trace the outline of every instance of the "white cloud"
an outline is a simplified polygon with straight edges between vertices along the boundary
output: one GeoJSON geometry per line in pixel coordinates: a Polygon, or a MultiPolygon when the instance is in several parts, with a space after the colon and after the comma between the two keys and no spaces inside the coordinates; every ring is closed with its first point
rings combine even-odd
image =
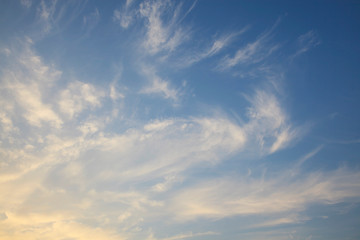
{"type": "Polygon", "coordinates": [[[38,8],[38,12],[43,24],[43,31],[46,33],[50,32],[51,28],[52,29],[54,22],[54,16],[56,9],[56,5],[57,1],[54,1],[54,0],[46,2],[42,0],[39,7],[38,8]]]}
{"type": "Polygon", "coordinates": [[[113,15],[113,20],[114,22],[118,22],[122,28],[126,29],[129,27],[136,16],[137,12],[133,9],[131,8],[134,1],[132,0],[126,0],[126,2],[123,7],[122,9],[115,9],[113,15]]]}
{"type": "MultiPolygon", "coordinates": [[[[322,171],[305,174],[297,174],[302,163],[320,151],[321,147],[314,150],[301,159],[294,168],[279,174],[259,177],[250,172],[246,177],[239,176],[237,172],[243,166],[229,170],[221,164],[228,160],[242,162],[242,153],[271,154],[287,147],[299,136],[300,128],[294,127],[277,96],[270,91],[258,89],[252,96],[247,96],[250,105],[247,112],[247,120],[237,123],[224,114],[207,115],[200,112],[193,116],[173,117],[158,117],[151,120],[114,114],[109,118],[112,106],[124,102],[124,108],[138,107],[117,88],[117,80],[121,77],[120,70],[114,81],[103,88],[76,79],[61,84],[62,73],[50,64],[45,64],[43,59],[32,50],[30,38],[21,49],[4,48],[3,52],[9,65],[1,66],[0,123],[0,235],[7,239],[147,239],[156,239],[154,234],[147,235],[153,222],[166,222],[177,224],[174,220],[215,219],[238,215],[267,216],[265,220],[255,227],[274,226],[305,220],[298,215],[311,203],[334,204],[360,198],[360,173],[343,168],[329,172],[322,171]],[[216,177],[208,173],[209,169],[218,173],[216,177]],[[233,175],[225,177],[231,171],[233,175]]],[[[183,42],[188,32],[178,25],[193,8],[196,2],[181,16],[181,4],[175,6],[169,1],[145,1],[140,8],[141,17],[146,20],[146,39],[143,46],[152,54],[176,51],[183,42]]],[[[155,68],[141,69],[149,84],[135,93],[158,95],[177,102],[181,95],[181,89],[177,89],[171,81],[162,77],[155,68]]],[[[275,49],[267,46],[268,35],[264,34],[255,41],[238,50],[233,57],[227,57],[229,68],[241,63],[257,62],[275,49]]],[[[194,62],[216,55],[228,46],[235,35],[229,34],[216,39],[194,58],[194,62]]],[[[42,1],[38,12],[45,23],[54,23],[63,15],[55,10],[56,1],[49,3],[42,1]]],[[[212,231],[207,232],[203,230],[199,232],[183,231],[179,234],[161,239],[169,240],[205,237],[220,234],[212,231]]],[[[134,19],[124,20],[121,10],[114,10],[114,18],[125,28],[129,27],[134,19]]],[[[84,24],[97,23],[100,15],[97,8],[91,17],[83,17],[84,24]]],[[[131,15],[133,0],[126,0],[125,7],[131,15]]]]}
{"type": "Polygon", "coordinates": [[[166,176],[163,182],[159,183],[158,183],[152,187],[152,190],[156,192],[163,192],[167,191],[176,183],[178,183],[182,181],[182,178],[174,175],[168,175],[170,176],[166,176]]]}
{"type": "Polygon", "coordinates": [[[252,106],[248,108],[248,113],[249,121],[245,127],[249,135],[255,137],[257,141],[265,152],[273,153],[285,147],[299,136],[298,129],[291,126],[288,117],[281,106],[274,94],[258,89],[253,97],[247,97],[252,106]]]}
{"type": "MultiPolygon", "coordinates": [[[[55,239],[76,239],[83,240],[87,239],[91,240],[102,239],[106,240],[117,239],[121,240],[126,238],[120,236],[114,231],[101,228],[93,228],[85,225],[74,220],[68,219],[64,219],[56,221],[51,223],[47,220],[45,215],[38,215],[34,214],[32,217],[24,216],[10,215],[8,219],[4,222],[0,228],[1,233],[6,233],[3,238],[4,240],[11,239],[30,239],[28,240],[36,239],[40,236],[44,238],[55,239]],[[23,231],[16,231],[19,225],[23,225],[23,231]]],[[[51,216],[52,219],[56,219],[55,216],[51,216]]]]}
{"type": "Polygon", "coordinates": [[[276,134],[276,140],[272,145],[270,148],[270,153],[273,153],[281,149],[286,147],[293,139],[297,137],[298,133],[297,134],[297,130],[291,130],[288,128],[286,129],[284,129],[277,133],[276,134]]]}
{"type": "Polygon", "coordinates": [[[312,30],[298,37],[297,41],[298,49],[295,54],[290,57],[290,59],[293,59],[298,56],[302,54],[319,45],[321,42],[318,35],[316,31],[312,30]]]}
{"type": "Polygon", "coordinates": [[[32,3],[32,1],[30,0],[21,0],[21,3],[24,7],[29,8],[31,7],[32,3]]]}
{"type": "Polygon", "coordinates": [[[2,81],[3,91],[2,102],[6,102],[7,107],[3,110],[7,111],[3,113],[3,122],[7,124],[8,128],[12,126],[11,121],[15,111],[24,117],[30,125],[41,127],[44,123],[48,123],[52,126],[57,128],[61,127],[63,121],[56,113],[50,101],[46,103],[51,93],[51,89],[55,82],[60,78],[62,73],[54,68],[55,67],[45,65],[40,57],[35,54],[31,49],[31,39],[27,39],[25,43],[21,44],[20,49],[13,50],[14,54],[8,56],[9,64],[7,69],[3,71],[2,81]],[[18,109],[22,109],[20,113],[18,109]]]}
{"type": "Polygon", "coordinates": [[[100,13],[98,9],[96,7],[94,11],[88,15],[83,17],[83,22],[85,27],[86,33],[87,34],[89,34],[98,24],[100,20],[100,13]]]}
{"type": "Polygon", "coordinates": [[[271,29],[261,34],[255,41],[248,43],[243,47],[237,50],[233,57],[227,56],[222,59],[219,64],[219,69],[227,69],[232,68],[239,64],[245,64],[247,65],[259,63],[269,56],[279,48],[279,45],[275,44],[268,44],[272,36],[271,35],[274,30],[279,23],[281,19],[278,19],[271,29]]]}
{"type": "Polygon", "coordinates": [[[200,52],[191,53],[190,56],[185,57],[180,64],[182,66],[188,66],[207,58],[211,57],[219,53],[224,49],[232,42],[234,38],[242,34],[247,31],[248,27],[244,27],[241,31],[221,36],[214,40],[210,46],[200,52]]]}
{"type": "Polygon", "coordinates": [[[215,232],[214,232],[208,231],[210,232],[193,233],[192,232],[188,233],[180,234],[172,237],[160,239],[163,240],[170,240],[185,239],[201,236],[207,236],[216,235],[220,235],[219,233],[215,232]]]}
{"type": "Polygon", "coordinates": [[[29,124],[39,127],[41,127],[43,122],[48,122],[54,127],[58,128],[62,126],[62,121],[56,113],[52,110],[51,106],[43,103],[41,97],[41,93],[36,85],[34,86],[29,86],[22,84],[17,84],[14,86],[13,84],[12,88],[15,94],[15,96],[18,102],[22,107],[25,111],[23,117],[28,120],[29,124]]]}
{"type": "Polygon", "coordinates": [[[5,111],[0,111],[0,118],[1,126],[4,132],[7,133],[12,131],[16,129],[15,127],[14,129],[13,123],[11,119],[5,111]]]}
{"type": "Polygon", "coordinates": [[[80,81],[74,81],[76,82],[71,82],[67,88],[61,92],[60,97],[59,106],[61,111],[66,114],[70,118],[72,118],[84,110],[90,108],[101,107],[101,98],[105,95],[101,90],[97,89],[92,85],[88,83],[78,82],[80,81]]]}
{"type": "Polygon", "coordinates": [[[226,35],[219,38],[214,41],[210,49],[209,49],[203,54],[205,58],[206,57],[212,56],[220,51],[228,45],[234,37],[240,35],[246,31],[248,29],[246,28],[245,28],[239,32],[231,34],[226,35]]]}
{"type": "Polygon", "coordinates": [[[180,7],[174,9],[172,1],[151,1],[147,0],[140,4],[140,14],[146,21],[145,23],[147,31],[146,35],[146,39],[143,44],[146,50],[151,54],[155,54],[162,51],[167,51],[172,52],[188,38],[188,32],[180,27],[179,23],[180,11],[180,7]],[[170,18],[168,21],[163,21],[164,14],[168,13],[169,11],[171,12],[169,16],[166,16],[170,18]]]}
{"type": "Polygon", "coordinates": [[[170,120],[161,121],[157,120],[144,126],[144,129],[147,131],[156,131],[165,129],[167,127],[172,126],[170,125],[174,124],[174,120],[168,119],[170,120]]]}
{"type": "MultiPolygon", "coordinates": [[[[338,170],[326,173],[312,173],[305,175],[300,178],[294,178],[286,172],[276,178],[268,179],[243,179],[239,178],[215,179],[203,182],[180,192],[174,197],[171,209],[178,209],[173,213],[181,220],[188,220],[201,217],[206,218],[221,218],[236,215],[260,215],[278,213],[293,213],[303,211],[307,205],[314,203],[334,204],[355,198],[359,199],[360,181],[360,174],[346,169],[338,169],[338,170]]],[[[290,218],[278,220],[277,224],[282,224],[288,222],[292,222],[290,218]]],[[[276,224],[275,221],[270,224],[276,224]]]]}
{"type": "Polygon", "coordinates": [[[97,167],[99,179],[118,179],[124,182],[129,180],[136,181],[147,179],[167,178],[169,175],[178,174],[192,166],[202,163],[207,163],[211,164],[221,161],[222,157],[236,152],[241,149],[246,140],[246,136],[240,127],[226,119],[210,118],[199,118],[190,120],[182,119],[164,120],[164,122],[151,123],[151,125],[145,125],[143,130],[137,130],[133,129],[124,135],[111,138],[99,138],[98,142],[100,151],[98,157],[102,156],[106,157],[108,164],[112,164],[112,169],[107,169],[106,165],[97,167]],[[123,161],[116,161],[119,157],[123,161]]]}
{"type": "MultiPolygon", "coordinates": [[[[84,9],[85,1],[71,1],[67,2],[54,0],[42,0],[40,1],[35,1],[36,5],[37,21],[35,22],[36,26],[36,30],[32,32],[32,38],[37,39],[42,38],[49,34],[60,33],[80,15],[84,9]]],[[[96,24],[99,16],[99,13],[96,9],[95,12],[86,17],[86,21],[84,18],[82,19],[84,23],[91,23],[90,25],[88,24],[87,29],[88,33],[96,24]]]]}
{"type": "Polygon", "coordinates": [[[149,94],[158,94],[162,95],[165,99],[169,99],[176,100],[178,99],[178,91],[174,89],[169,86],[170,85],[169,82],[162,79],[157,76],[154,76],[154,77],[152,80],[151,86],[147,87],[146,87],[140,91],[140,93],[149,94]]]}
{"type": "Polygon", "coordinates": [[[169,100],[177,101],[179,97],[179,90],[175,89],[171,86],[170,82],[163,79],[158,76],[154,69],[146,67],[142,68],[143,73],[150,82],[150,85],[145,87],[140,90],[140,93],[145,94],[154,94],[159,95],[166,99],[171,99],[169,100]]]}
{"type": "Polygon", "coordinates": [[[125,98],[124,94],[123,94],[116,89],[116,87],[115,83],[114,83],[110,85],[110,97],[113,101],[117,101],[116,100],[125,98]]]}
{"type": "Polygon", "coordinates": [[[125,29],[129,27],[134,17],[135,17],[133,12],[131,12],[126,8],[122,10],[115,9],[113,15],[113,21],[118,22],[122,28],[126,28],[125,29]]]}
{"type": "Polygon", "coordinates": [[[1,53],[8,57],[9,56],[11,55],[11,50],[8,48],[3,48],[2,50],[1,48],[1,53]]]}
{"type": "MultiPolygon", "coordinates": [[[[203,163],[213,164],[241,149],[246,139],[242,129],[225,117],[182,119],[174,119],[154,120],[137,128],[129,129],[123,133],[103,132],[107,122],[96,116],[86,118],[79,122],[69,123],[68,119],[58,119],[64,124],[60,129],[42,127],[41,131],[35,131],[32,125],[25,128],[17,121],[19,113],[31,112],[33,121],[50,122],[57,120],[62,113],[73,119],[86,110],[93,110],[102,106],[101,100],[106,95],[90,84],[78,81],[69,82],[65,89],[55,90],[61,73],[51,66],[45,65],[40,57],[27,49],[17,65],[20,69],[7,69],[9,78],[2,79],[14,95],[10,98],[6,95],[0,99],[7,107],[1,115],[3,129],[21,127],[23,131],[19,132],[17,139],[21,144],[8,148],[1,142],[0,153],[2,159],[9,159],[9,163],[2,162],[2,176],[0,180],[1,204],[3,212],[8,217],[0,229],[1,234],[13,239],[19,238],[34,239],[40,235],[47,238],[108,239],[116,238],[122,239],[119,231],[131,238],[132,231],[140,231],[142,219],[154,214],[153,210],[163,206],[164,202],[152,199],[152,195],[171,191],[176,183],[181,183],[180,173],[193,166],[203,163]],[[115,191],[97,190],[97,184],[103,184],[107,188],[116,182],[143,184],[149,179],[154,182],[143,193],[138,189],[130,191],[122,186],[115,191]],[[22,110],[17,107],[19,103],[27,104],[30,108],[22,110]],[[118,205],[117,212],[110,208],[108,203],[118,205]],[[121,228],[113,226],[114,221],[121,224],[121,228]],[[49,99],[49,103],[44,103],[44,98],[49,99]],[[31,214],[25,209],[32,209],[31,214]],[[50,98],[55,95],[60,98],[50,98]],[[101,227],[94,228],[94,224],[101,227]]],[[[108,98],[114,98],[114,93],[110,92],[108,98]]],[[[189,237],[192,235],[180,235],[176,237],[189,237]]]]}

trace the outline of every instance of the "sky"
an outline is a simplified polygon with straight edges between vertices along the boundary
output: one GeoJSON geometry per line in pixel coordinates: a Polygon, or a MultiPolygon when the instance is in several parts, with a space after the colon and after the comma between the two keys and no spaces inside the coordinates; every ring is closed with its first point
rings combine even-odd
{"type": "Polygon", "coordinates": [[[262,239],[291,240],[354,240],[360,237],[360,1],[339,1],[181,0],[72,1],[40,0],[1,0],[0,8],[0,239],[10,240],[176,240],[180,239],[199,240],[258,240],[262,239]]]}

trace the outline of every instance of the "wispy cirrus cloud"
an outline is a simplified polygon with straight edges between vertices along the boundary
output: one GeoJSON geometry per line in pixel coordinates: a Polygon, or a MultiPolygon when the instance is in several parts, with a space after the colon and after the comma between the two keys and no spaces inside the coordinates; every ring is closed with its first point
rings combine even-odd
{"type": "Polygon", "coordinates": [[[233,57],[225,56],[219,63],[218,68],[223,70],[227,69],[232,68],[240,64],[245,65],[249,65],[261,62],[263,60],[274,52],[279,48],[279,44],[268,44],[272,37],[272,34],[274,30],[280,22],[279,18],[274,25],[268,30],[264,32],[260,35],[258,37],[255,41],[248,43],[243,47],[237,50],[233,57]]]}
{"type": "Polygon", "coordinates": [[[96,7],[95,10],[91,13],[88,15],[83,17],[83,22],[86,34],[89,34],[98,24],[100,20],[100,13],[98,9],[96,7]]]}
{"type": "MultiPolygon", "coordinates": [[[[8,81],[23,85],[25,89],[33,85],[37,87],[35,93],[40,113],[52,112],[63,123],[57,128],[44,124],[36,126],[21,112],[34,111],[29,97],[23,99],[16,95],[8,95],[0,99],[6,105],[16,105],[7,110],[2,122],[7,123],[2,129],[1,156],[12,160],[7,164],[3,162],[2,168],[0,204],[7,218],[1,232],[12,238],[33,238],[41,233],[46,225],[47,233],[41,236],[55,238],[64,237],[81,239],[94,237],[103,239],[120,238],[141,225],[142,218],[162,205],[162,201],[152,200],[152,194],[164,192],[172,189],[174,184],[181,183],[170,176],[177,176],[190,167],[201,163],[221,161],[222,157],[239,150],[247,139],[240,127],[225,118],[207,118],[169,119],[161,121],[153,121],[138,128],[131,128],[123,133],[114,133],[104,132],[106,121],[102,121],[103,117],[92,116],[93,107],[102,108],[102,98],[111,99],[111,93],[105,96],[103,92],[95,91],[95,87],[88,83],[74,81],[58,89],[53,89],[60,77],[56,68],[48,66],[27,46],[24,53],[20,53],[20,58],[14,58],[16,68],[7,68],[2,78],[2,87],[8,81]],[[130,191],[123,185],[117,192],[96,187],[99,183],[109,187],[119,180],[125,183],[143,184],[149,181],[154,182],[144,194],[137,190],[130,191]],[[95,215],[87,214],[88,210],[102,208],[104,202],[122,206],[117,213],[110,209],[96,213],[96,224],[102,225],[102,229],[94,230],[91,225],[84,223],[81,219],[93,219],[95,215]],[[5,138],[9,134],[3,129],[19,127],[21,132],[11,134],[15,136],[20,133],[22,137],[10,146],[6,146],[5,138]],[[106,223],[110,213],[120,223],[125,209],[128,213],[121,229],[122,233],[114,230],[113,226],[106,223]],[[43,95],[50,90],[61,98],[55,98],[46,105],[43,95]],[[19,224],[33,231],[11,233],[19,224]],[[28,109],[16,108],[17,101],[26,102],[28,109]],[[56,202],[61,203],[62,208],[53,208],[56,202]],[[85,115],[79,116],[79,112],[86,111],[85,115]],[[17,188],[16,192],[10,193],[12,188],[17,188]],[[32,208],[31,214],[24,210],[32,208]],[[68,229],[67,234],[59,229],[68,229]],[[97,157],[89,159],[88,154],[97,157]],[[73,194],[73,187],[78,190],[73,194]],[[39,205],[38,202],[49,203],[39,205]],[[40,131],[34,131],[35,126],[40,131]],[[12,80],[5,77],[12,76],[12,80]],[[27,120],[19,125],[22,120],[27,120]]],[[[18,88],[9,86],[6,91],[18,93],[18,88]]],[[[47,118],[39,118],[43,121],[52,120],[47,118]]]]}
{"type": "MultiPolygon", "coordinates": [[[[100,90],[91,84],[76,80],[54,89],[61,76],[61,71],[43,61],[31,48],[29,39],[21,52],[9,49],[11,61],[17,67],[2,69],[2,83],[7,93],[0,98],[4,106],[13,106],[3,110],[2,119],[0,155],[12,161],[2,163],[0,183],[0,210],[4,215],[0,229],[1,233],[12,238],[22,238],[35,239],[38,235],[50,238],[107,239],[134,239],[141,238],[156,239],[145,226],[155,219],[167,218],[172,222],[201,219],[218,219],[231,216],[275,214],[278,218],[264,221],[263,226],[275,226],[304,220],[294,214],[289,217],[288,212],[300,213],[311,203],[335,204],[346,201],[350,198],[358,198],[359,184],[350,184],[359,182],[359,173],[344,168],[328,172],[314,172],[303,175],[293,174],[294,168],[275,177],[240,176],[230,177],[220,176],[188,182],[190,171],[201,171],[202,167],[213,168],[239,153],[260,153],[268,155],[287,147],[298,135],[279,99],[270,89],[258,89],[251,95],[245,95],[248,102],[247,120],[239,124],[226,115],[173,117],[148,120],[143,123],[136,123],[122,130],[108,130],[107,116],[95,112],[106,113],[103,103],[107,100],[116,102],[112,92],[100,90]],[[25,98],[18,98],[18,87],[11,87],[13,82],[26,88],[36,87],[37,105],[42,113],[50,111],[62,122],[57,128],[46,124],[53,119],[39,117],[40,125],[36,126],[28,118],[26,114],[30,110],[35,114],[33,103],[29,101],[29,109],[17,107],[18,102],[25,102],[25,98]],[[10,143],[8,129],[20,129],[10,134],[16,142],[10,143]],[[49,101],[45,94],[50,91],[52,96],[60,96],[49,101]],[[15,231],[21,225],[21,229],[31,229],[31,231],[15,231]]],[[[167,239],[182,239],[216,234],[207,231],[196,233],[179,233],[167,239]]],[[[152,93],[174,96],[163,87],[152,93]]],[[[150,70],[146,74],[151,81],[157,73],[150,70]]],[[[306,155],[304,160],[314,156],[320,149],[306,155]]],[[[114,121],[123,122],[115,116],[114,121]]],[[[114,81],[109,81],[108,90],[114,81]]]]}
{"type": "MultiPolygon", "coordinates": [[[[21,222],[30,228],[38,227],[49,223],[49,236],[57,237],[58,225],[73,231],[69,224],[85,230],[91,227],[80,221],[70,221],[70,219],[92,218],[84,212],[90,209],[96,212],[98,208],[103,208],[102,201],[122,206],[117,213],[109,209],[101,214],[112,214],[119,221],[126,217],[127,222],[134,222],[130,227],[124,223],[123,230],[126,236],[128,231],[141,225],[140,219],[155,212],[167,202],[156,200],[156,195],[174,191],[183,180],[183,173],[189,169],[206,164],[210,166],[217,164],[236,152],[244,151],[244,146],[255,133],[247,130],[247,126],[237,124],[226,116],[174,118],[150,121],[141,126],[130,128],[123,132],[106,133],[106,123],[101,116],[91,115],[96,109],[102,108],[103,98],[112,99],[111,92],[98,91],[93,85],[79,81],[73,81],[59,89],[53,89],[59,79],[61,71],[47,65],[31,49],[31,45],[25,46],[25,56],[14,60],[23,63],[15,69],[8,69],[8,76],[15,76],[24,71],[28,78],[15,78],[16,82],[25,86],[39,86],[36,95],[42,113],[48,108],[62,122],[60,129],[39,125],[44,131],[30,132],[23,136],[18,146],[14,145],[11,149],[2,148],[2,155],[19,160],[15,168],[15,162],[3,169],[2,192],[7,195],[6,202],[1,202],[8,218],[6,225],[10,230],[21,222]],[[61,201],[64,209],[74,209],[64,214],[62,209],[52,208],[54,199],[61,201]],[[46,105],[42,96],[50,90],[56,97],[46,105]],[[33,208],[32,216],[28,216],[26,212],[10,210],[13,208],[18,209],[33,208]],[[11,188],[16,188],[17,184],[23,185],[16,193],[8,195],[11,188]],[[120,188],[115,191],[109,189],[116,182],[122,182],[120,188]],[[124,187],[128,184],[139,185],[139,189],[129,190],[124,187]],[[48,202],[48,205],[34,206],[34,202],[48,202]],[[78,189],[78,193],[71,197],[73,187],[78,189]],[[26,159],[27,166],[22,166],[22,159],[26,159]],[[57,222],[51,226],[47,219],[57,222]],[[110,190],[98,188],[99,184],[110,190]],[[124,209],[129,213],[123,217],[124,209]],[[85,115],[79,116],[82,111],[86,111],[85,115]],[[82,118],[79,122],[73,121],[82,118]],[[31,177],[31,181],[26,180],[31,177]]],[[[260,102],[263,93],[259,93],[260,100],[250,101],[258,113],[248,120],[268,118],[270,123],[275,129],[281,127],[285,120],[261,110],[263,104],[271,98],[260,102]]],[[[14,115],[11,108],[6,113],[10,120],[3,119],[16,126],[20,116],[28,121],[26,128],[32,128],[34,124],[24,115],[14,115]]],[[[113,229],[111,225],[107,225],[105,219],[100,218],[99,223],[105,226],[98,232],[94,232],[95,236],[109,237],[113,229]]],[[[3,102],[11,102],[20,97],[16,95],[11,98],[2,98],[3,102]]],[[[159,93],[172,95],[161,87],[159,93]]],[[[280,108],[273,99],[274,109],[280,108]]],[[[34,235],[19,235],[15,237],[30,237],[34,235]]],[[[77,237],[72,232],[66,237],[77,237]]],[[[278,109],[277,115],[282,112],[278,109]]],[[[33,234],[39,234],[36,230],[33,234]]],[[[1,80],[6,82],[7,78],[1,80]]],[[[178,235],[183,237],[188,235],[178,235]]]]}
{"type": "MultiPolygon", "coordinates": [[[[36,31],[32,32],[31,38],[38,39],[50,34],[58,33],[62,31],[80,15],[87,1],[68,2],[64,3],[60,3],[56,0],[52,0],[46,1],[42,0],[36,5],[37,14],[36,31]]],[[[99,13],[94,12],[94,16],[84,17],[88,19],[87,22],[92,21],[94,26],[94,24],[97,20],[99,13]]]]}
{"type": "Polygon", "coordinates": [[[70,83],[68,87],[60,93],[59,105],[61,112],[68,116],[71,119],[77,114],[88,108],[93,108],[101,106],[101,98],[105,95],[101,90],[97,89],[91,84],[85,83],[79,81],[75,81],[70,83]]]}
{"type": "Polygon", "coordinates": [[[31,7],[32,3],[32,1],[30,0],[21,0],[21,3],[24,7],[29,8],[31,7]]]}
{"type": "Polygon", "coordinates": [[[137,15],[137,11],[132,8],[133,0],[127,0],[122,8],[118,9],[115,9],[113,13],[113,21],[119,23],[122,28],[126,29],[129,27],[136,16],[137,15]]]}
{"type": "Polygon", "coordinates": [[[185,41],[189,38],[189,34],[188,30],[180,25],[179,22],[181,15],[181,5],[175,6],[173,2],[169,1],[151,1],[147,0],[140,4],[140,8],[139,10],[141,17],[145,19],[146,33],[146,37],[143,43],[145,50],[152,54],[156,54],[164,51],[169,52],[173,51],[185,41]],[[168,19],[165,21],[162,19],[164,18],[168,19]]]}
{"type": "MultiPolygon", "coordinates": [[[[354,172],[348,169],[339,169],[335,171],[326,173],[315,172],[299,178],[294,178],[286,171],[277,178],[267,179],[218,179],[206,181],[194,186],[179,192],[178,195],[174,196],[172,204],[174,209],[182,209],[176,213],[179,220],[186,220],[200,218],[212,218],[216,219],[236,215],[240,215],[284,213],[291,213],[304,211],[307,205],[315,203],[334,204],[360,197],[359,192],[360,184],[354,184],[348,185],[345,183],[354,182],[359,182],[360,176],[358,172],[354,172]],[[192,196],[190,201],[186,196],[192,196]],[[343,188],[344,182],[348,187],[343,188]]],[[[287,218],[270,223],[273,225],[296,222],[296,218],[293,219],[287,218]]]]}
{"type": "MultiPolygon", "coordinates": [[[[0,235],[5,239],[135,239],[164,240],[210,238],[233,239],[295,239],[298,235],[285,225],[302,224],[312,219],[306,212],[313,203],[323,206],[358,203],[360,198],[360,171],[344,167],[328,169],[304,168],[327,147],[320,143],[301,158],[295,156],[306,148],[299,147],[291,155],[287,151],[302,139],[307,128],[294,122],[281,95],[281,80],[285,78],[285,72],[269,64],[273,53],[279,50],[279,44],[273,43],[276,24],[253,40],[237,42],[237,37],[247,33],[248,27],[218,35],[191,32],[185,22],[197,3],[148,0],[142,1],[126,0],[120,9],[91,5],[85,13],[79,10],[83,3],[33,2],[30,8],[37,9],[37,21],[42,23],[43,34],[55,34],[38,42],[25,38],[1,47],[0,82],[0,195],[0,235]],[[62,45],[53,41],[57,31],[64,28],[77,14],[81,12],[76,22],[64,36],[72,36],[75,29],[83,30],[94,38],[85,38],[62,45]],[[82,44],[98,48],[88,54],[104,63],[87,61],[86,57],[80,58],[92,68],[85,74],[76,71],[84,62],[68,61],[77,54],[88,53],[82,44]],[[93,30],[97,24],[103,24],[104,20],[111,20],[124,29],[114,34],[109,32],[114,26],[104,25],[103,32],[116,39],[95,38],[93,30]],[[260,82],[237,84],[237,69],[258,76],[260,82]],[[46,45],[70,49],[52,63],[51,54],[43,53],[46,45]],[[198,78],[206,75],[211,67],[205,59],[210,59],[219,66],[213,80],[196,83],[198,78]],[[190,95],[180,82],[181,78],[195,89],[191,99],[183,99],[190,95]],[[202,61],[205,69],[183,68],[202,61]],[[201,91],[205,82],[215,94],[201,91]],[[203,38],[194,43],[188,40],[195,37],[203,38]],[[211,99],[212,105],[198,106],[211,99]],[[234,234],[230,236],[226,234],[227,226],[234,234]],[[226,85],[226,91],[216,91],[226,85]],[[164,99],[173,104],[161,104],[164,99]]],[[[316,32],[311,31],[299,38],[299,56],[318,44],[316,32]]]]}
{"type": "Polygon", "coordinates": [[[159,239],[154,237],[153,234],[150,235],[147,240],[173,240],[184,239],[188,239],[200,236],[207,236],[220,235],[219,233],[210,231],[208,232],[193,233],[193,232],[176,235],[171,237],[163,238],[159,239]]]}
{"type": "Polygon", "coordinates": [[[248,116],[250,120],[246,126],[246,129],[250,135],[255,137],[255,142],[257,142],[266,153],[273,153],[283,148],[284,148],[299,136],[299,129],[291,125],[287,115],[281,106],[279,101],[273,93],[262,90],[257,90],[253,97],[246,97],[252,106],[248,108],[248,116]]]}
{"type": "Polygon", "coordinates": [[[235,38],[241,35],[247,31],[249,27],[246,27],[241,30],[237,32],[229,33],[231,34],[226,34],[217,38],[205,49],[201,51],[197,52],[192,52],[187,55],[182,59],[180,64],[179,64],[181,67],[188,66],[203,60],[209,58],[218,54],[234,41],[235,38]]]}
{"type": "Polygon", "coordinates": [[[316,31],[312,30],[310,30],[310,31],[298,37],[297,41],[298,49],[295,54],[294,54],[289,58],[292,59],[293,59],[298,56],[303,54],[313,48],[321,44],[321,42],[318,35],[316,31]]]}
{"type": "Polygon", "coordinates": [[[148,94],[153,95],[151,94],[159,95],[165,99],[169,99],[174,101],[178,101],[179,99],[180,94],[180,90],[176,89],[172,87],[170,82],[159,77],[154,68],[143,66],[142,71],[144,75],[149,80],[149,84],[140,90],[140,93],[144,94],[148,94]]]}
{"type": "MultiPolygon", "coordinates": [[[[4,69],[2,74],[2,91],[4,92],[3,97],[9,98],[8,100],[2,99],[9,104],[8,109],[13,110],[19,108],[23,110],[21,114],[28,122],[31,125],[39,127],[44,123],[48,123],[57,128],[61,127],[62,123],[61,119],[49,103],[44,103],[43,99],[49,99],[49,93],[45,93],[44,90],[54,85],[54,82],[60,78],[62,72],[48,66],[45,66],[40,58],[34,54],[30,46],[33,43],[31,39],[27,38],[24,44],[21,44],[20,49],[22,50],[9,50],[8,59],[11,59],[18,64],[10,65],[9,64],[8,69],[4,69]]],[[[12,126],[10,118],[13,114],[8,112],[6,115],[8,116],[7,121],[12,126]]]]}

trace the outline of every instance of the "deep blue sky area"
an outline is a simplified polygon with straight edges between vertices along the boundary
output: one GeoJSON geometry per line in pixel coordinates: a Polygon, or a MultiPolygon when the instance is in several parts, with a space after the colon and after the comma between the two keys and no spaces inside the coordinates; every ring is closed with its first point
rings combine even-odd
{"type": "Polygon", "coordinates": [[[360,1],[259,1],[232,0],[226,1],[206,0],[184,1],[159,0],[83,1],[7,0],[0,3],[0,239],[111,240],[174,240],[180,239],[209,240],[259,239],[294,240],[354,240],[360,238],[360,111],[360,1]]]}

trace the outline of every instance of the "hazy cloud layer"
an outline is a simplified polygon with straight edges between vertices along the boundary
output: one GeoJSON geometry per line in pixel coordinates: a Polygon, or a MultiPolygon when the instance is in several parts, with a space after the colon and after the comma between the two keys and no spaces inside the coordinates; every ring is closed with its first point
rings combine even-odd
{"type": "MultiPolygon", "coordinates": [[[[127,1],[113,7],[105,14],[100,6],[92,6],[85,12],[85,3],[72,4],[55,1],[32,2],[21,0],[21,8],[34,11],[34,22],[39,23],[41,37],[35,39],[21,34],[10,43],[1,43],[0,88],[0,224],[0,239],[137,239],[160,240],[191,239],[229,239],[226,233],[212,228],[214,223],[248,218],[241,226],[244,239],[298,239],[297,232],[268,230],[272,227],[304,223],[312,219],[304,213],[313,205],[330,206],[338,204],[357,204],[360,199],[360,171],[344,166],[308,169],[303,166],[326,150],[326,145],[318,142],[291,154],[280,155],[299,143],[310,130],[306,121],[294,121],[284,93],[286,74],[281,62],[271,57],[276,51],[281,52],[282,44],[274,38],[280,19],[267,30],[260,31],[254,38],[245,36],[253,28],[245,24],[226,33],[211,33],[210,37],[195,41],[201,34],[195,31],[195,23],[187,21],[199,3],[164,1],[127,1]],[[101,41],[106,37],[106,29],[101,29],[103,19],[124,43],[117,54],[115,44],[102,55],[90,37],[102,32],[101,41]],[[68,36],[67,28],[76,35],[67,46],[45,51],[43,45],[47,38],[68,36]],[[254,80],[248,87],[242,77],[231,79],[243,74],[254,80]],[[77,26],[83,31],[75,31],[70,26],[77,26]],[[206,74],[200,74],[201,68],[206,68],[206,74]],[[213,89],[204,93],[203,88],[213,89]]],[[[283,57],[292,60],[320,44],[320,38],[315,30],[311,30],[296,39],[297,50],[283,57]]]]}

